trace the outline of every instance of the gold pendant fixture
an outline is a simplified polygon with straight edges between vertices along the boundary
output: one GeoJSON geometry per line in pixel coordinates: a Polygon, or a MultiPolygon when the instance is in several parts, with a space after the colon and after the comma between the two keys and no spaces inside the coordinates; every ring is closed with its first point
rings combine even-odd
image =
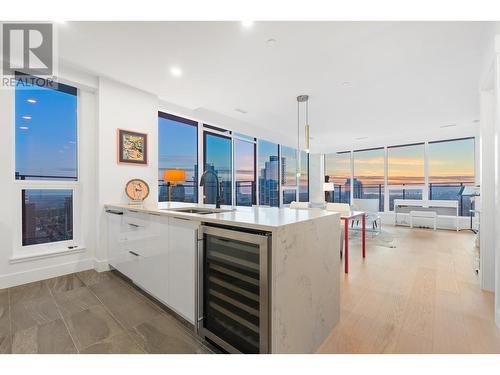
{"type": "Polygon", "coordinates": [[[309,95],[298,95],[297,98],[297,157],[298,169],[297,177],[300,177],[301,173],[301,159],[300,136],[300,103],[305,103],[305,124],[304,128],[305,134],[305,147],[304,151],[309,154],[310,150],[310,134],[309,136],[310,128],[308,118],[308,105],[309,95]]]}

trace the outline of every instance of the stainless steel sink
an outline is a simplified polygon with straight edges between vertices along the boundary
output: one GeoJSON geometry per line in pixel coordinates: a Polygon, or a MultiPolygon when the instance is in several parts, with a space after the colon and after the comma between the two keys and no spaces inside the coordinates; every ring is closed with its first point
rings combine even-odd
{"type": "Polygon", "coordinates": [[[186,208],[164,209],[166,210],[178,212],[196,214],[203,215],[219,213],[235,211],[232,209],[224,209],[208,208],[188,207],[184,207],[186,208]]]}

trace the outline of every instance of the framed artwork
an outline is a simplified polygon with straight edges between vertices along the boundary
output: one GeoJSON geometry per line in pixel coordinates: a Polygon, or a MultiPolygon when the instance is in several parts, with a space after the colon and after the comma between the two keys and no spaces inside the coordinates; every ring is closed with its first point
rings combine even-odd
{"type": "Polygon", "coordinates": [[[141,133],[120,129],[117,130],[118,143],[118,163],[123,163],[141,165],[148,165],[148,154],[147,133],[141,133]]]}

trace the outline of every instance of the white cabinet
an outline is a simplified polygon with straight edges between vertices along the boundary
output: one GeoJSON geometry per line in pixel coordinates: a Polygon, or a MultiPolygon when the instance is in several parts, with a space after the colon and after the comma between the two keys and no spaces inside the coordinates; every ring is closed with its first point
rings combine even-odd
{"type": "Polygon", "coordinates": [[[123,211],[107,210],[108,224],[108,263],[129,278],[137,285],[189,321],[194,324],[195,306],[195,256],[197,249],[197,230],[200,222],[152,214],[123,209],[123,211]]]}
{"type": "Polygon", "coordinates": [[[135,273],[137,266],[138,259],[134,254],[130,252],[128,244],[127,227],[124,221],[125,216],[123,211],[113,210],[107,210],[106,213],[107,217],[108,239],[108,263],[113,267],[131,279],[135,279],[135,273]]]}
{"type": "Polygon", "coordinates": [[[168,263],[168,232],[169,218],[164,216],[144,215],[148,219],[145,223],[146,227],[140,228],[132,242],[132,246],[134,250],[138,255],[138,262],[134,282],[153,296],[162,302],[168,305],[168,281],[167,277],[168,263]]]}
{"type": "Polygon", "coordinates": [[[198,222],[174,218],[170,218],[169,227],[169,265],[168,269],[169,291],[169,305],[178,313],[192,323],[194,323],[195,317],[195,274],[196,270],[195,257],[197,245],[197,234],[198,222]]]}

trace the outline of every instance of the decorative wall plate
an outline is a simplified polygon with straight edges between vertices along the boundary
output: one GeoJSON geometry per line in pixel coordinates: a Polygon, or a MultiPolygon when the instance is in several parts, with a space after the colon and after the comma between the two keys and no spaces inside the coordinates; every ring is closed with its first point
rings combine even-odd
{"type": "Polygon", "coordinates": [[[150,191],[149,185],[143,180],[139,179],[133,179],[128,181],[125,188],[125,192],[130,199],[135,202],[141,202],[145,200],[148,196],[150,191]]]}

